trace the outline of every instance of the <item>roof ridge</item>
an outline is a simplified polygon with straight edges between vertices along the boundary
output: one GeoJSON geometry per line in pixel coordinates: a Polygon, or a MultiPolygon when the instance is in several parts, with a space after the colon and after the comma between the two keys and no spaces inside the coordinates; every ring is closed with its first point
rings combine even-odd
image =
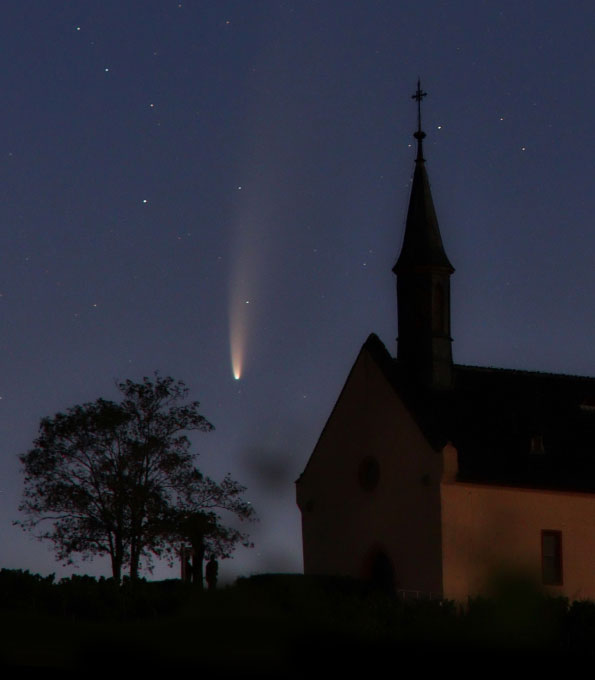
{"type": "Polygon", "coordinates": [[[578,379],[590,381],[591,380],[595,381],[595,376],[590,376],[567,373],[557,373],[550,371],[544,371],[513,368],[508,368],[493,366],[480,366],[456,363],[452,365],[456,371],[460,369],[466,370],[487,371],[506,373],[511,373],[531,375],[537,375],[560,378],[578,379]]]}

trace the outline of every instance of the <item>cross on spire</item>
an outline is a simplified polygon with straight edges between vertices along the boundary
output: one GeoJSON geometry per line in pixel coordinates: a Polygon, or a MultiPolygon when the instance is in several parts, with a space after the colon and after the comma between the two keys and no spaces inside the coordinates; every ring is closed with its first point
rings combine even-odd
{"type": "Polygon", "coordinates": [[[418,143],[416,162],[420,163],[424,162],[423,156],[422,143],[423,138],[426,136],[421,127],[421,102],[424,97],[427,96],[427,92],[424,92],[421,88],[420,80],[418,77],[417,90],[413,96],[411,97],[417,101],[418,115],[418,128],[414,135],[418,143]]]}
{"type": "Polygon", "coordinates": [[[420,83],[420,79],[418,77],[417,88],[416,94],[412,95],[412,99],[414,99],[417,101],[418,109],[418,128],[417,132],[420,133],[422,132],[421,127],[421,102],[423,98],[427,96],[427,92],[422,91],[420,83]]]}

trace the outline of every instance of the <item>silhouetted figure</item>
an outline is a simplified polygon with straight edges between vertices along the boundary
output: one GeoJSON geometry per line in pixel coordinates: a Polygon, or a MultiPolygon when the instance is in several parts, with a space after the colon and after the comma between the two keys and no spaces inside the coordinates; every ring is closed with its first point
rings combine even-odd
{"type": "Polygon", "coordinates": [[[192,580],[192,565],[191,560],[193,557],[193,549],[186,546],[181,548],[181,578],[183,582],[190,583],[192,580]]]}
{"type": "Polygon", "coordinates": [[[216,588],[218,573],[218,563],[214,556],[211,556],[206,566],[206,577],[207,585],[209,590],[216,588]]]}

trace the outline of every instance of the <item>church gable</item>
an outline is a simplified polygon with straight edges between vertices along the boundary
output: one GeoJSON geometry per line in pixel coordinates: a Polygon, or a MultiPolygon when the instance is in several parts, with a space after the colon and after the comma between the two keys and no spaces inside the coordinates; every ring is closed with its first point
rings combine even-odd
{"type": "MultiPolygon", "coordinates": [[[[349,464],[353,465],[375,452],[387,462],[391,460],[391,452],[407,447],[417,449],[430,448],[423,433],[402,399],[395,381],[393,360],[377,336],[372,333],[361,349],[307,464],[298,482],[298,486],[306,480],[319,479],[320,469],[328,466],[340,468],[347,480],[350,474],[347,469],[349,464]]],[[[327,489],[327,483],[321,482],[322,489],[327,489]]]]}
{"type": "Polygon", "coordinates": [[[395,584],[403,588],[431,590],[439,585],[439,485],[442,459],[432,448],[406,407],[386,372],[392,361],[378,339],[372,335],[362,348],[304,472],[297,483],[297,497],[303,520],[305,570],[309,573],[340,573],[357,577],[367,576],[379,559],[391,567],[395,584]],[[420,559],[433,567],[419,571],[420,559]]]}

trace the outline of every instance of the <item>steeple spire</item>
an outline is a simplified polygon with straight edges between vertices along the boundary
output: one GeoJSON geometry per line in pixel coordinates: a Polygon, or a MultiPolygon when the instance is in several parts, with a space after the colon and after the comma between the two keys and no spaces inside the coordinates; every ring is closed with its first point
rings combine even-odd
{"type": "Polygon", "coordinates": [[[400,255],[393,269],[395,274],[404,267],[421,266],[429,266],[442,267],[451,273],[455,271],[447,257],[443,246],[432,197],[423,155],[422,142],[426,135],[421,128],[421,101],[428,94],[422,90],[419,79],[416,93],[411,97],[417,101],[418,115],[418,127],[414,135],[418,144],[404,239],[400,255]]]}
{"type": "Polygon", "coordinates": [[[442,388],[451,386],[452,360],[450,329],[450,275],[455,271],[445,253],[435,211],[421,143],[426,136],[421,127],[421,101],[428,94],[422,90],[419,78],[417,90],[412,97],[417,103],[417,129],[414,136],[417,141],[417,153],[402,249],[393,270],[397,277],[398,317],[399,327],[398,350],[397,358],[416,379],[426,386],[442,388]]]}

